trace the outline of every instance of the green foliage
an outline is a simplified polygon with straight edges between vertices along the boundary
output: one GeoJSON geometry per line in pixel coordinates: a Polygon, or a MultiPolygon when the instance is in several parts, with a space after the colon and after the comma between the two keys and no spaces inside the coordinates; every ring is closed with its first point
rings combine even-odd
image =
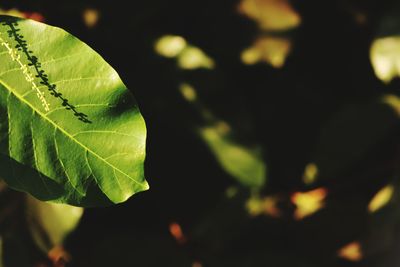
{"type": "MultiPolygon", "coordinates": [[[[75,212],[83,209],[38,201],[0,185],[0,235],[3,241],[4,267],[54,266],[62,257],[69,266],[162,266],[186,267],[333,266],[397,267],[400,230],[400,174],[398,166],[400,155],[398,132],[400,121],[399,73],[397,67],[400,57],[399,43],[398,4],[391,1],[312,1],[268,0],[202,1],[160,0],[135,2],[135,9],[126,1],[102,2],[37,0],[32,5],[22,0],[5,0],[0,6],[5,12],[59,26],[78,36],[106,55],[126,78],[125,83],[134,85],[146,115],[149,139],[146,175],[154,178],[152,191],[110,208],[87,209],[81,219],[75,212]]],[[[93,109],[82,109],[79,95],[69,95],[66,84],[58,84],[51,69],[60,63],[48,64],[49,54],[67,51],[63,56],[74,66],[62,67],[63,76],[73,74],[88,53],[79,58],[74,57],[69,37],[55,43],[57,51],[53,51],[53,38],[47,34],[35,44],[19,20],[9,37],[7,25],[0,25],[1,37],[14,47],[25,41],[33,63],[36,57],[42,64],[30,69],[45,94],[45,102],[33,92],[31,100],[41,110],[57,108],[63,100],[52,95],[44,85],[57,85],[56,89],[75,109],[59,111],[75,125],[90,126],[104,118],[113,124],[115,119],[106,114],[93,116],[93,109]],[[24,36],[15,39],[15,32],[24,36]]],[[[0,46],[0,69],[12,63],[7,47],[0,46]]],[[[108,202],[108,198],[94,182],[87,192],[87,197],[99,194],[108,202]]],[[[102,148],[113,142],[99,140],[99,135],[93,134],[84,141],[101,143],[102,148]]],[[[0,177],[5,176],[10,159],[0,161],[0,177]]],[[[13,101],[13,114],[26,113],[20,103],[13,101]]],[[[25,82],[24,70],[15,64],[21,74],[17,84],[25,82]]],[[[42,122],[38,136],[49,136],[42,122]]],[[[86,92],[97,91],[82,85],[76,86],[86,92]]],[[[42,189],[41,179],[29,184],[42,189]]],[[[26,65],[26,52],[18,51],[26,65]]],[[[17,161],[17,170],[27,168],[17,161]]]]}
{"type": "Polygon", "coordinates": [[[45,253],[53,248],[53,247],[62,245],[63,242],[69,233],[76,228],[83,214],[84,210],[83,208],[68,205],[51,203],[40,201],[28,195],[26,197],[26,218],[29,223],[28,226],[32,236],[35,242],[41,250],[45,253]]]}
{"type": "Polygon", "coordinates": [[[148,185],[143,176],[143,165],[145,154],[146,126],[134,99],[113,68],[100,56],[85,44],[63,30],[30,20],[20,19],[0,15],[0,109],[0,164],[3,178],[12,188],[30,193],[39,199],[84,206],[108,205],[125,201],[133,194],[148,189],[148,185]]]}
{"type": "Polygon", "coordinates": [[[212,127],[205,127],[199,130],[201,136],[207,144],[217,160],[227,173],[231,175],[240,183],[245,186],[253,188],[260,188],[265,184],[266,178],[266,165],[257,149],[252,149],[234,142],[227,133],[225,133],[218,128],[218,126],[212,127]]]}

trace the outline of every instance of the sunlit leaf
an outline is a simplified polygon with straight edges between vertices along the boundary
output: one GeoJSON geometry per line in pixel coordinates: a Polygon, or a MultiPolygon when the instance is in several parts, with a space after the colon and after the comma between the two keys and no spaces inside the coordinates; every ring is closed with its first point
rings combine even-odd
{"type": "Polygon", "coordinates": [[[42,250],[46,252],[53,248],[53,247],[62,245],[65,238],[68,234],[76,228],[84,212],[83,208],[60,204],[51,203],[40,201],[28,195],[27,196],[27,218],[30,230],[37,244],[42,250]]]}
{"type": "Polygon", "coordinates": [[[360,243],[355,241],[345,246],[338,251],[338,255],[339,257],[347,260],[350,261],[356,262],[361,260],[363,256],[362,252],[361,245],[360,243]]]}
{"type": "Polygon", "coordinates": [[[258,63],[267,63],[271,65],[276,68],[281,68],[284,64],[287,57],[290,52],[291,48],[291,42],[288,38],[266,37],[259,37],[252,46],[244,50],[241,55],[241,59],[244,64],[251,65],[258,63]]]}
{"type": "Polygon", "coordinates": [[[251,216],[267,215],[268,216],[276,218],[281,216],[281,212],[279,208],[278,207],[278,198],[274,196],[270,196],[264,197],[262,198],[257,195],[254,195],[250,197],[246,203],[246,208],[248,212],[251,216]]]}
{"type": "Polygon", "coordinates": [[[388,37],[385,37],[374,40],[371,46],[370,53],[370,57],[376,76],[384,82],[388,83],[396,77],[400,77],[400,36],[392,36],[388,37]]]}
{"type": "Polygon", "coordinates": [[[257,196],[252,196],[247,200],[246,204],[246,208],[248,212],[251,216],[258,216],[258,215],[262,214],[263,210],[262,200],[257,196]]]}
{"type": "Polygon", "coordinates": [[[387,185],[376,193],[374,197],[371,200],[368,206],[368,211],[371,213],[373,213],[377,211],[389,203],[389,202],[392,198],[394,191],[394,186],[392,185],[387,185]]]}
{"type": "Polygon", "coordinates": [[[182,95],[187,101],[191,102],[196,101],[197,97],[197,94],[195,88],[189,84],[185,83],[184,83],[180,85],[179,89],[182,95]]]}
{"type": "Polygon", "coordinates": [[[100,56],[85,44],[63,30],[30,20],[19,19],[5,16],[0,16],[0,98],[0,165],[2,169],[2,177],[12,188],[30,193],[39,199],[85,206],[108,205],[125,201],[135,193],[148,189],[148,185],[143,176],[143,166],[145,154],[146,127],[135,100],[112,67],[100,56]]]}
{"type": "Polygon", "coordinates": [[[318,168],[316,164],[314,163],[310,163],[306,165],[303,176],[303,182],[308,185],[313,183],[316,181],[318,174],[318,168]]]}
{"type": "Polygon", "coordinates": [[[325,206],[325,199],[327,195],[327,190],[324,188],[319,188],[314,190],[306,192],[297,192],[292,195],[291,199],[296,208],[294,215],[295,220],[301,220],[315,213],[325,206]]]}
{"type": "Polygon", "coordinates": [[[185,39],[183,37],[174,35],[166,35],[161,37],[156,41],[154,49],[160,55],[169,58],[173,58],[177,56],[187,47],[187,43],[185,39]]]}
{"type": "Polygon", "coordinates": [[[215,66],[215,62],[199,48],[198,48],[194,46],[189,46],[186,48],[179,54],[178,59],[178,66],[182,68],[183,69],[191,70],[201,68],[209,69],[213,69],[215,66]]]}
{"type": "Polygon", "coordinates": [[[159,38],[155,43],[154,48],[157,54],[169,58],[176,58],[178,66],[183,69],[188,70],[192,70],[202,68],[208,69],[212,69],[215,67],[215,63],[213,59],[206,54],[203,50],[193,45],[187,43],[187,42],[183,37],[175,35],[166,35],[159,38]]]}
{"type": "Polygon", "coordinates": [[[234,138],[235,134],[231,126],[226,122],[215,117],[211,111],[206,108],[199,102],[195,88],[189,84],[184,83],[179,88],[182,95],[188,102],[194,102],[196,107],[206,123],[202,126],[198,127],[198,132],[203,141],[207,144],[213,154],[224,170],[245,186],[258,188],[265,184],[267,169],[262,157],[261,149],[258,145],[253,146],[245,145],[240,143],[234,138]]]}
{"type": "Polygon", "coordinates": [[[260,154],[258,149],[254,148],[253,149],[240,144],[234,141],[230,135],[230,127],[225,123],[221,122],[211,126],[203,127],[199,130],[200,135],[210,148],[216,158],[224,169],[241,183],[247,186],[254,187],[260,187],[265,183],[266,177],[266,166],[260,154]]]}
{"type": "Polygon", "coordinates": [[[259,25],[260,29],[265,30],[285,30],[293,28],[298,26],[301,22],[301,18],[297,12],[292,8],[288,0],[242,0],[239,5],[239,12],[243,14],[256,21],[259,25]]]}
{"type": "Polygon", "coordinates": [[[386,95],[382,97],[382,102],[390,106],[396,113],[400,118],[400,98],[398,96],[394,95],[386,95]]]}

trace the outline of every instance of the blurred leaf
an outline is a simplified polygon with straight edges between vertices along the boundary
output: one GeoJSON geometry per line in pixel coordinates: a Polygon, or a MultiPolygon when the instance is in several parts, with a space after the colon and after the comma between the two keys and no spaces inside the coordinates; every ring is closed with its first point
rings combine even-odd
{"type": "Polygon", "coordinates": [[[287,57],[291,49],[291,42],[288,38],[266,37],[259,37],[252,46],[244,50],[241,55],[242,62],[248,65],[252,65],[258,63],[264,62],[269,64],[276,68],[281,68],[284,64],[287,57]]]}
{"type": "Polygon", "coordinates": [[[400,76],[400,36],[389,36],[391,37],[386,37],[375,39],[371,45],[370,54],[371,61],[375,72],[376,76],[384,82],[389,83],[393,79],[400,76]]]}
{"type": "Polygon", "coordinates": [[[213,69],[215,66],[215,62],[201,50],[201,49],[194,46],[189,46],[186,48],[179,54],[178,59],[178,65],[183,69],[191,70],[201,68],[209,69],[213,69]]]}
{"type": "Polygon", "coordinates": [[[345,246],[338,251],[338,256],[341,258],[351,261],[356,262],[361,260],[363,256],[360,243],[355,241],[345,246]]]}
{"type": "Polygon", "coordinates": [[[318,176],[318,166],[314,163],[310,163],[306,165],[303,176],[303,182],[307,185],[311,184],[315,182],[318,176]]]}
{"type": "Polygon", "coordinates": [[[187,101],[192,102],[196,101],[197,97],[197,94],[195,89],[190,84],[184,83],[180,85],[179,89],[182,95],[187,101]]]}
{"type": "Polygon", "coordinates": [[[92,28],[96,26],[100,18],[100,14],[99,10],[92,8],[88,8],[83,11],[83,19],[85,24],[88,28],[92,28]]]}
{"type": "Polygon", "coordinates": [[[297,192],[292,195],[291,199],[296,208],[294,215],[295,220],[301,220],[315,213],[319,210],[324,207],[325,203],[325,199],[327,195],[327,190],[324,188],[319,188],[311,191],[305,192],[297,192]]]}
{"type": "Polygon", "coordinates": [[[36,244],[40,247],[42,251],[47,252],[54,247],[62,245],[65,238],[68,234],[76,228],[83,214],[84,210],[83,208],[60,204],[49,203],[37,200],[29,195],[27,195],[27,219],[29,223],[28,225],[36,244]]]}
{"type": "Polygon", "coordinates": [[[279,31],[286,30],[296,27],[301,23],[301,18],[297,12],[292,8],[288,0],[242,0],[238,6],[239,12],[245,15],[254,20],[258,23],[261,30],[279,31]]]}
{"type": "Polygon", "coordinates": [[[162,56],[169,58],[176,58],[179,67],[186,70],[192,70],[202,68],[208,69],[212,69],[215,67],[215,63],[213,59],[208,56],[204,51],[197,47],[188,43],[183,37],[175,35],[164,35],[156,40],[154,47],[156,53],[162,56]]]}
{"type": "Polygon", "coordinates": [[[182,244],[186,242],[186,238],[184,234],[183,233],[182,228],[179,223],[174,222],[169,225],[169,230],[171,234],[179,244],[182,244]]]}
{"type": "Polygon", "coordinates": [[[382,102],[388,105],[395,111],[399,118],[400,116],[400,98],[398,96],[389,94],[388,95],[384,95],[382,98],[382,102]]]}
{"type": "Polygon", "coordinates": [[[143,164],[145,156],[146,127],[135,100],[123,83],[114,69],[105,62],[103,58],[85,44],[63,30],[33,21],[4,16],[0,16],[0,54],[2,58],[0,84],[0,158],[3,178],[12,188],[30,193],[39,199],[85,206],[108,205],[125,201],[135,193],[148,189],[148,185],[143,176],[143,164]]]}
{"type": "Polygon", "coordinates": [[[266,166],[260,153],[259,149],[246,147],[234,141],[230,135],[230,127],[225,123],[221,122],[211,126],[203,127],[199,129],[200,135],[214,154],[214,155],[224,169],[241,183],[246,186],[253,187],[260,187],[264,185],[266,180],[266,166]]]}
{"type": "Polygon", "coordinates": [[[371,213],[373,213],[377,211],[389,203],[389,202],[392,198],[394,191],[394,186],[392,185],[387,185],[376,193],[376,194],[371,200],[368,206],[368,211],[371,213]]]}
{"type": "Polygon", "coordinates": [[[187,47],[187,43],[185,39],[183,37],[174,35],[167,35],[160,37],[156,42],[154,48],[157,53],[162,56],[169,58],[173,58],[177,56],[187,47]]]}
{"type": "Polygon", "coordinates": [[[275,196],[269,196],[261,198],[258,194],[254,194],[256,195],[253,195],[247,200],[246,205],[247,210],[251,216],[257,216],[262,214],[277,218],[281,216],[281,212],[279,208],[278,209],[278,204],[279,198],[275,196]]]}
{"type": "Polygon", "coordinates": [[[228,123],[215,117],[213,113],[208,108],[204,107],[201,101],[198,97],[196,89],[191,85],[187,83],[182,83],[179,88],[180,92],[185,99],[199,112],[200,116],[204,122],[204,126],[196,127],[198,133],[201,138],[209,148],[223,169],[243,185],[254,188],[260,188],[266,183],[267,169],[266,164],[264,161],[260,145],[251,145],[242,143],[237,140],[235,132],[228,123]]]}

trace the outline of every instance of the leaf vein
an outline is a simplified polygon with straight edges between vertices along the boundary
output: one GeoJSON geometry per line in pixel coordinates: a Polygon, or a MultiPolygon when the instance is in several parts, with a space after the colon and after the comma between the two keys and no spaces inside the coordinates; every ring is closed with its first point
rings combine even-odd
{"type": "Polygon", "coordinates": [[[48,121],[51,125],[57,129],[62,133],[75,142],[79,145],[89,153],[89,152],[112,168],[116,170],[130,179],[139,185],[145,188],[145,184],[143,184],[137,181],[123,171],[113,165],[104,159],[99,155],[80,142],[65,130],[61,128],[53,121],[27,101],[26,99],[22,98],[20,94],[14,90],[7,84],[4,81],[0,80],[0,84],[1,84],[24,103],[37,113],[41,115],[44,119],[48,121]]]}

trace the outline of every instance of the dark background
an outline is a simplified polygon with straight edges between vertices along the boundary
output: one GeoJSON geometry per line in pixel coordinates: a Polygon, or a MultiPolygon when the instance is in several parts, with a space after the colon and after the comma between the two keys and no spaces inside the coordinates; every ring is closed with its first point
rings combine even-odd
{"type": "MultiPolygon", "coordinates": [[[[391,14],[400,14],[396,1],[369,0],[365,1],[291,1],[302,18],[302,23],[297,29],[282,33],[293,39],[293,48],[283,68],[277,69],[267,64],[245,65],[240,61],[240,52],[250,45],[259,32],[256,23],[236,12],[237,1],[219,0],[187,1],[180,0],[112,1],[0,1],[0,8],[42,13],[46,23],[58,26],[77,36],[101,54],[118,72],[138,101],[148,129],[146,173],[151,189],[132,198],[126,203],[107,208],[92,208],[87,210],[78,228],[67,239],[65,246],[74,259],[67,266],[194,266],[192,262],[199,262],[204,266],[272,267],[301,266],[377,266],[393,267],[400,266],[399,241],[400,198],[397,191],[392,202],[376,214],[367,214],[366,207],[375,193],[390,181],[398,187],[399,144],[398,140],[399,120],[391,108],[378,102],[383,94],[399,94],[399,80],[386,85],[376,78],[369,59],[370,44],[375,37],[395,34],[400,25],[392,15],[391,29],[381,24],[391,14]],[[202,140],[195,134],[194,127],[205,123],[197,110],[180,95],[178,88],[183,81],[189,82],[197,88],[199,97],[215,115],[230,123],[237,132],[238,139],[245,144],[257,144],[262,147],[268,168],[268,180],[262,195],[280,194],[284,197],[279,206],[283,214],[279,219],[266,216],[250,217],[244,204],[250,193],[224,171],[202,140]],[[181,35],[212,57],[218,66],[213,70],[182,70],[172,61],[154,53],[154,41],[166,34],[181,35]],[[292,192],[327,187],[330,193],[324,209],[301,221],[293,220],[292,213],[295,208],[289,199],[292,192]],[[364,256],[361,262],[350,262],[337,257],[337,250],[356,239],[361,242],[364,256]],[[309,188],[301,180],[306,163],[318,161],[320,170],[319,180],[309,188]],[[98,9],[102,15],[95,28],[86,28],[81,13],[87,8],[98,9]],[[180,244],[170,234],[168,228],[172,222],[179,222],[186,236],[186,242],[180,244]],[[236,186],[239,192],[232,200],[224,197],[226,188],[236,186]],[[361,12],[368,19],[361,26],[355,19],[353,11],[361,12]]],[[[28,261],[33,262],[38,258],[29,252],[28,261]]]]}

